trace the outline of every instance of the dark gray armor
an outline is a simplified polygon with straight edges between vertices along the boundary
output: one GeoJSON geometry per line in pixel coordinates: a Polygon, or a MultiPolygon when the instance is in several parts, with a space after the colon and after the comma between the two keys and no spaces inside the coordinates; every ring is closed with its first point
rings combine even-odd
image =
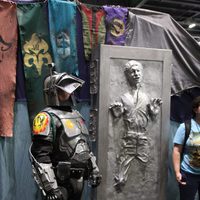
{"type": "Polygon", "coordinates": [[[77,200],[81,199],[82,192],[85,180],[88,180],[90,185],[94,187],[98,186],[101,180],[101,176],[96,162],[96,158],[90,150],[88,143],[88,130],[82,117],[78,111],[74,110],[68,105],[62,106],[57,95],[56,89],[59,88],[71,94],[75,89],[81,85],[79,79],[73,77],[64,73],[60,74],[56,74],[51,76],[55,78],[53,80],[47,77],[45,84],[46,99],[48,99],[47,103],[52,105],[50,105],[39,113],[35,118],[33,122],[33,142],[30,148],[30,152],[32,163],[34,177],[39,187],[43,192],[43,196],[47,199],[70,200],[77,200]],[[47,94],[53,94],[53,101],[49,101],[51,97],[47,94]],[[70,88],[67,87],[68,84],[70,88]]]}

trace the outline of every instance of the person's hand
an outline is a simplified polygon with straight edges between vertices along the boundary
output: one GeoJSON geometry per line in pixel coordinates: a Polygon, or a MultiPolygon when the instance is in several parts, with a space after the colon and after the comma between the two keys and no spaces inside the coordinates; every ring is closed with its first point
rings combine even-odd
{"type": "Polygon", "coordinates": [[[53,189],[47,193],[46,200],[67,200],[68,196],[67,194],[67,190],[64,188],[58,187],[60,188],[53,189]]]}
{"type": "Polygon", "coordinates": [[[177,182],[183,185],[186,185],[186,180],[185,179],[179,171],[177,174],[176,172],[176,178],[177,182]]]}

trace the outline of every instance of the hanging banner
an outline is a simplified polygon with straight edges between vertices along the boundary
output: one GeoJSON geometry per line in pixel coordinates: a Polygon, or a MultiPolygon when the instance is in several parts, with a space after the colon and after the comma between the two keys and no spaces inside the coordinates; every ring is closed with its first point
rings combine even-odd
{"type": "Polygon", "coordinates": [[[125,43],[126,34],[126,30],[128,14],[128,10],[127,8],[108,6],[103,6],[104,9],[106,13],[105,21],[106,25],[106,44],[119,45],[123,46],[125,43]]]}
{"type": "Polygon", "coordinates": [[[77,51],[78,61],[79,77],[86,82],[84,83],[83,87],[78,91],[77,98],[78,96],[78,101],[89,101],[90,99],[90,95],[89,91],[90,86],[89,69],[89,62],[86,62],[84,55],[83,35],[82,24],[82,19],[81,14],[78,10],[79,8],[77,7],[76,21],[77,25],[77,33],[76,35],[77,39],[75,40],[79,41],[77,43],[77,51]]]}
{"type": "Polygon", "coordinates": [[[1,26],[0,33],[0,76],[1,74],[0,83],[0,136],[11,137],[13,136],[13,130],[14,110],[15,93],[16,81],[16,73],[17,51],[17,26],[16,9],[16,5],[12,3],[4,2],[0,1],[0,28],[1,26]]]}
{"type": "Polygon", "coordinates": [[[44,79],[49,73],[48,64],[52,62],[50,42],[49,35],[48,26],[47,3],[37,3],[33,4],[17,4],[17,12],[21,43],[22,53],[24,65],[25,79],[26,94],[27,98],[29,115],[31,124],[34,117],[40,110],[44,108],[43,89],[43,83],[44,79]]]}
{"type": "Polygon", "coordinates": [[[85,56],[86,60],[90,60],[91,56],[92,49],[94,49],[99,44],[103,44],[105,43],[105,39],[106,31],[104,20],[105,20],[105,14],[104,10],[100,7],[82,4],[80,4],[81,11],[82,15],[83,29],[83,38],[84,44],[85,56]]]}
{"type": "Polygon", "coordinates": [[[62,72],[67,72],[70,74],[78,75],[77,51],[76,46],[76,5],[74,2],[58,0],[48,0],[49,19],[50,37],[53,51],[54,59],[57,71],[62,72]]]}
{"type": "Polygon", "coordinates": [[[17,62],[16,79],[16,86],[15,97],[15,101],[19,102],[23,102],[26,101],[25,83],[24,73],[23,62],[21,47],[20,42],[19,40],[18,40],[17,57],[17,62]]]}

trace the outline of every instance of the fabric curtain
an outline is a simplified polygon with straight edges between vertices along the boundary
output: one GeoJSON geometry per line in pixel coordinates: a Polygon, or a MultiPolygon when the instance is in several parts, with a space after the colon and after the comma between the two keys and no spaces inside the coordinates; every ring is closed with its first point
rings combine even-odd
{"type": "Polygon", "coordinates": [[[27,102],[15,102],[14,111],[14,136],[11,138],[0,138],[0,200],[41,200],[41,194],[33,178],[32,172],[31,165],[28,152],[31,142],[31,132],[29,123],[29,119],[27,107],[27,102]]]}
{"type": "Polygon", "coordinates": [[[79,101],[90,101],[90,87],[89,62],[86,61],[84,55],[83,35],[82,26],[82,19],[81,14],[78,7],[77,8],[76,20],[77,24],[77,32],[76,36],[77,44],[77,50],[78,62],[79,76],[82,80],[86,81],[85,82],[82,88],[76,93],[79,101]]]}
{"type": "Polygon", "coordinates": [[[20,40],[18,40],[17,58],[17,63],[16,80],[16,87],[15,96],[16,96],[15,100],[18,101],[26,101],[25,83],[24,70],[23,65],[23,61],[21,49],[20,40]]]}
{"type": "Polygon", "coordinates": [[[48,0],[49,19],[50,37],[53,51],[54,59],[57,71],[62,72],[66,72],[70,74],[78,75],[77,51],[76,46],[76,5],[74,2],[59,0],[48,0]]]}
{"type": "Polygon", "coordinates": [[[84,47],[85,57],[86,60],[90,60],[92,52],[92,50],[96,48],[99,44],[104,44],[105,42],[106,29],[105,24],[105,13],[102,7],[92,6],[93,5],[80,4],[81,12],[82,16],[83,36],[84,47]]]}
{"type": "Polygon", "coordinates": [[[9,137],[13,136],[14,104],[15,98],[16,76],[17,51],[17,36],[18,38],[17,29],[16,6],[15,4],[7,2],[0,1],[0,28],[1,26],[0,35],[0,76],[1,74],[0,83],[0,136],[9,137]]]}
{"type": "Polygon", "coordinates": [[[43,90],[43,83],[44,79],[49,73],[49,69],[48,64],[52,62],[52,57],[48,26],[47,3],[37,3],[33,4],[17,4],[17,13],[20,33],[20,37],[22,53],[23,58],[25,79],[26,95],[28,103],[28,107],[30,119],[31,124],[34,117],[40,110],[44,108],[45,104],[44,105],[43,90]]]}
{"type": "Polygon", "coordinates": [[[128,10],[127,8],[108,6],[103,6],[104,9],[106,13],[105,21],[106,25],[106,44],[117,45],[121,45],[122,47],[125,43],[126,34],[127,24],[128,14],[128,10]]]}
{"type": "Polygon", "coordinates": [[[172,95],[176,94],[184,90],[189,89],[195,87],[199,87],[200,83],[200,78],[199,80],[200,73],[199,69],[200,63],[200,47],[198,43],[193,39],[191,35],[186,31],[169,15],[164,13],[141,9],[135,8],[129,8],[129,16],[126,41],[126,46],[141,47],[163,49],[172,49],[172,59],[171,90],[172,95]]]}

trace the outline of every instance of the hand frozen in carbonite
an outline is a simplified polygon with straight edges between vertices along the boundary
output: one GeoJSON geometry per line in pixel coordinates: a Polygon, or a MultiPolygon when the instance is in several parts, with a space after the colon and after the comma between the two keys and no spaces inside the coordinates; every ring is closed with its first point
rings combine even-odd
{"type": "Polygon", "coordinates": [[[111,104],[109,108],[114,116],[118,118],[119,117],[121,116],[124,111],[123,104],[120,102],[113,102],[115,103],[111,104]]]}
{"type": "Polygon", "coordinates": [[[149,105],[148,105],[150,113],[154,115],[157,115],[160,111],[160,107],[162,104],[162,100],[159,98],[152,98],[150,101],[149,105]]]}

